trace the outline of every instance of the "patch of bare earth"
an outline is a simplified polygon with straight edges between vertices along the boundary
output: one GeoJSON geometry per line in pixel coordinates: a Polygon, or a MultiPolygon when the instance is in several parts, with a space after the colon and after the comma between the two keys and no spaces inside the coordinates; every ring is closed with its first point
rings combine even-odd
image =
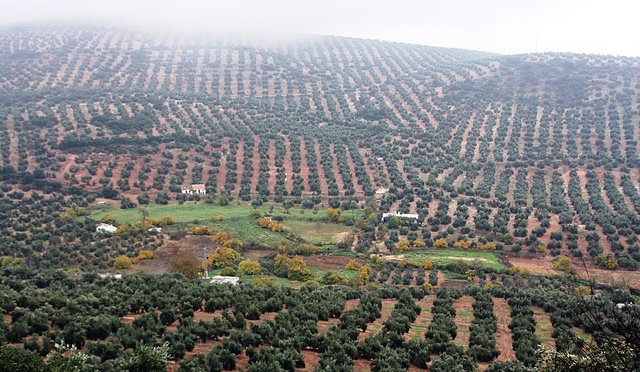
{"type": "Polygon", "coordinates": [[[360,299],[349,299],[351,300],[347,300],[345,304],[344,311],[349,311],[354,309],[359,305],[360,301],[360,299]]]}
{"type": "Polygon", "coordinates": [[[291,145],[288,137],[285,137],[285,157],[283,167],[284,165],[285,179],[285,187],[288,192],[291,192],[293,188],[293,167],[291,155],[291,145]]]}
{"type": "Polygon", "coordinates": [[[398,300],[382,300],[381,316],[373,322],[368,324],[366,330],[360,333],[358,337],[359,341],[363,341],[368,336],[377,334],[381,330],[384,323],[390,316],[393,309],[398,300]]]}
{"type": "Polygon", "coordinates": [[[435,295],[429,295],[422,299],[418,304],[421,309],[421,313],[417,316],[416,320],[412,324],[410,330],[404,335],[407,340],[416,338],[420,339],[425,337],[426,330],[431,322],[433,317],[432,308],[435,295]]]}
{"type": "Polygon", "coordinates": [[[515,353],[513,349],[512,336],[509,327],[508,327],[511,320],[510,312],[510,308],[506,300],[502,298],[493,298],[494,304],[494,311],[496,315],[497,322],[496,341],[496,347],[500,354],[496,359],[500,361],[515,360],[515,353]]]}
{"type": "Polygon", "coordinates": [[[322,320],[318,321],[316,327],[318,331],[318,333],[322,333],[324,332],[332,326],[335,325],[337,326],[339,323],[339,319],[335,318],[330,318],[327,320],[322,320]]]}
{"type": "MultiPolygon", "coordinates": [[[[333,325],[339,325],[339,318],[330,318],[327,320],[322,320],[318,321],[316,326],[319,334],[325,331],[333,325]]],[[[351,310],[357,307],[360,302],[360,299],[352,299],[346,301],[344,306],[343,311],[344,312],[351,310]]]]}
{"type": "Polygon", "coordinates": [[[539,275],[545,275],[549,274],[554,275],[558,275],[562,274],[562,273],[552,268],[552,262],[550,257],[523,258],[512,257],[508,258],[508,262],[518,269],[526,270],[532,274],[539,275]]]}
{"type": "Polygon", "coordinates": [[[268,182],[268,189],[272,192],[274,192],[277,181],[277,169],[275,161],[276,153],[275,140],[270,140],[268,150],[268,170],[269,168],[268,175],[269,175],[268,182]]]}
{"type": "Polygon", "coordinates": [[[313,350],[301,350],[300,352],[302,356],[305,363],[305,367],[296,369],[296,371],[306,372],[310,372],[314,370],[314,367],[318,365],[320,358],[320,352],[313,350]]]}
{"type": "Polygon", "coordinates": [[[248,250],[243,253],[243,254],[246,258],[253,259],[257,259],[271,254],[275,252],[274,251],[268,250],[248,250]]]}
{"type": "Polygon", "coordinates": [[[472,306],[475,301],[472,296],[463,296],[452,304],[456,312],[455,323],[457,326],[457,334],[453,342],[463,347],[467,348],[469,344],[470,332],[470,325],[473,318],[473,310],[472,306]]]}
{"type": "Polygon", "coordinates": [[[244,351],[239,355],[237,356],[236,361],[236,370],[240,371],[240,370],[244,371],[248,370],[249,366],[249,358],[245,351],[244,351]]]}
{"type": "Polygon", "coordinates": [[[578,277],[585,280],[595,280],[597,283],[614,286],[627,286],[634,289],[640,289],[640,272],[634,271],[617,270],[613,271],[595,267],[589,264],[587,268],[580,265],[574,265],[574,269],[578,277]]]}
{"type": "Polygon", "coordinates": [[[177,256],[183,253],[191,254],[199,260],[205,260],[205,253],[202,247],[210,247],[212,254],[214,247],[218,245],[213,241],[213,237],[209,236],[201,236],[189,235],[177,241],[169,240],[165,240],[165,243],[154,252],[154,259],[142,261],[129,270],[131,272],[136,272],[140,271],[151,274],[160,274],[172,271],[172,262],[177,256]]]}
{"type": "Polygon", "coordinates": [[[361,372],[371,371],[371,363],[369,360],[365,359],[357,359],[355,360],[354,361],[354,367],[355,371],[361,372]]]}
{"type": "Polygon", "coordinates": [[[303,182],[304,192],[310,192],[309,179],[309,165],[307,159],[307,151],[305,142],[304,138],[300,138],[300,172],[297,174],[303,178],[303,182]]]}
{"type": "MultiPolygon", "coordinates": [[[[331,270],[344,269],[348,262],[355,258],[344,256],[317,255],[309,256],[304,258],[308,266],[331,270]]],[[[364,261],[360,259],[354,259],[360,263],[363,263],[364,261]]]]}

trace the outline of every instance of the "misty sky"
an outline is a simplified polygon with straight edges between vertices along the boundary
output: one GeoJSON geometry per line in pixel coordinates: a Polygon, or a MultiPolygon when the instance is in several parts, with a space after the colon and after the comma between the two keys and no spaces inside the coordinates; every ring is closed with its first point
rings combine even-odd
{"type": "Polygon", "coordinates": [[[640,1],[628,0],[537,0],[450,0],[446,1],[370,0],[209,0],[0,0],[0,24],[9,25],[35,21],[101,21],[122,23],[144,28],[199,33],[239,32],[263,34],[301,33],[349,36],[416,43],[437,46],[466,48],[507,54],[550,51],[640,56],[637,21],[640,13],[640,1]]]}

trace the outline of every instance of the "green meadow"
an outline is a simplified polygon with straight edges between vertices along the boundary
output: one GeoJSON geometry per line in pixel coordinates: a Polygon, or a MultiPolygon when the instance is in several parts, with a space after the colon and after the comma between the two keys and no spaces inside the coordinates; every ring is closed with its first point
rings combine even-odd
{"type": "Polygon", "coordinates": [[[447,249],[431,248],[429,249],[424,249],[411,251],[403,254],[404,259],[410,263],[419,264],[427,259],[441,265],[453,263],[461,261],[466,264],[473,266],[477,266],[490,268],[498,270],[506,267],[494,253],[485,251],[469,251],[453,249],[447,249]]]}
{"type": "MultiPolygon", "coordinates": [[[[131,224],[142,220],[146,217],[161,218],[168,215],[175,219],[177,226],[169,227],[169,231],[187,225],[205,225],[212,226],[217,231],[224,230],[228,231],[235,237],[245,241],[251,241],[272,246],[287,244],[292,238],[291,233],[309,243],[319,246],[332,246],[339,242],[341,234],[353,231],[353,227],[324,221],[325,213],[321,210],[314,214],[312,210],[292,209],[286,211],[281,207],[262,206],[256,209],[248,204],[236,202],[223,206],[201,202],[186,202],[182,204],[174,203],[163,205],[155,204],[129,209],[120,209],[110,205],[94,208],[91,218],[97,221],[107,215],[112,217],[118,224],[131,224]],[[256,224],[254,215],[256,211],[266,215],[280,216],[284,219],[282,223],[289,231],[280,233],[261,228],[256,224]],[[224,221],[211,221],[212,216],[224,216],[224,221]]],[[[355,214],[356,218],[361,218],[361,210],[343,212],[355,214]]]]}

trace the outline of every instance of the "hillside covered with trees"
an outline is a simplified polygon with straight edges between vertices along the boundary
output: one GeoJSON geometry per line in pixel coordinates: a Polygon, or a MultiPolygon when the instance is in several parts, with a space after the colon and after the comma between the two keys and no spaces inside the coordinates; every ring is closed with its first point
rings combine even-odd
{"type": "Polygon", "coordinates": [[[410,370],[429,367],[433,371],[466,370],[516,371],[575,363],[561,352],[584,353],[590,362],[619,350],[609,363],[623,366],[638,355],[637,307],[615,308],[615,304],[633,302],[640,288],[640,58],[550,53],[506,56],[475,51],[329,36],[301,36],[281,40],[193,38],[96,27],[31,25],[3,29],[0,38],[0,306],[4,316],[0,332],[0,359],[33,361],[34,371],[74,363],[104,370],[139,370],[144,362],[183,371],[251,370],[410,370]],[[198,278],[204,271],[241,276],[241,286],[214,286],[198,278]],[[182,193],[183,188],[203,184],[205,194],[182,193]],[[96,231],[100,223],[114,226],[113,234],[96,231]],[[77,349],[56,352],[61,342],[77,349]]]}

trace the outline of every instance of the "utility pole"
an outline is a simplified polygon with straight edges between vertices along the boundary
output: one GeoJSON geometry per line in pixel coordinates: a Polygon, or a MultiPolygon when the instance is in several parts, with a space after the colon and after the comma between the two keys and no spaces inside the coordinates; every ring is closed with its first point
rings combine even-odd
{"type": "Polygon", "coordinates": [[[205,279],[207,279],[209,278],[208,271],[208,264],[207,266],[208,258],[208,247],[203,247],[204,255],[204,262],[205,262],[204,266],[205,274],[205,279]]]}

